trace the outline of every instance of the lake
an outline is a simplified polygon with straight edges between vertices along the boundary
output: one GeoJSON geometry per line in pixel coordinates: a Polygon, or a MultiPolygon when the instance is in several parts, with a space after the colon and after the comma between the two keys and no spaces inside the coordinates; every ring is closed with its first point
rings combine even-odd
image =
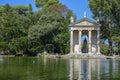
{"type": "Polygon", "coordinates": [[[0,57],[0,80],[120,80],[120,60],[108,59],[52,59],[40,57],[39,58],[37,57],[0,57]]]}

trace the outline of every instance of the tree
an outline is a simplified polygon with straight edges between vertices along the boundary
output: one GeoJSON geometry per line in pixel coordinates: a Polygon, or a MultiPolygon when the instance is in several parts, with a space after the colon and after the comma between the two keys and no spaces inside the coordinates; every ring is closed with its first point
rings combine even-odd
{"type": "MultiPolygon", "coordinates": [[[[36,46],[41,45],[42,48],[45,49],[43,48],[48,49],[46,48],[47,44],[53,44],[53,36],[54,36],[58,33],[59,29],[58,30],[59,26],[59,22],[55,21],[57,20],[51,19],[55,17],[54,16],[49,14],[47,15],[42,15],[37,23],[38,24],[33,25],[29,30],[29,39],[31,44],[34,44],[34,46],[38,45],[36,46]]],[[[37,51],[39,50],[34,50],[37,51]]]]}
{"type": "Polygon", "coordinates": [[[101,42],[103,43],[100,43],[101,48],[100,49],[101,53],[105,55],[109,55],[109,47],[106,43],[105,45],[105,42],[101,42]]]}
{"type": "MultiPolygon", "coordinates": [[[[119,23],[119,19],[118,18],[120,15],[118,14],[120,14],[119,10],[120,12],[120,7],[119,5],[120,1],[118,0],[103,0],[105,1],[97,0],[98,1],[94,0],[89,0],[89,5],[91,10],[93,14],[93,16],[95,19],[99,19],[99,23],[100,22],[102,26],[101,27],[101,35],[102,33],[101,38],[104,39],[108,39],[109,45],[109,50],[110,52],[108,53],[112,54],[112,45],[113,43],[112,38],[114,35],[115,31],[112,29],[116,29],[120,27],[119,23]]],[[[119,30],[120,30],[119,28],[118,32],[120,32],[119,30]]]]}
{"type": "Polygon", "coordinates": [[[29,4],[29,9],[28,7],[29,13],[33,13],[32,6],[33,5],[29,4]]]}
{"type": "MultiPolygon", "coordinates": [[[[50,48],[51,47],[55,49],[49,49],[50,52],[54,52],[53,51],[57,53],[68,53],[69,51],[69,39],[68,26],[70,22],[70,18],[71,16],[75,16],[72,11],[69,10],[66,6],[61,4],[55,0],[52,2],[54,3],[48,6],[44,6],[49,4],[47,3],[45,3],[42,9],[36,12],[37,17],[38,15],[37,23],[32,27],[30,29],[31,32],[29,33],[34,37],[30,37],[36,40],[32,40],[30,41],[34,41],[34,46],[39,46],[37,45],[38,43],[41,47],[35,49],[38,49],[48,47],[50,48]],[[56,24],[59,24],[55,27],[54,28],[54,24],[58,23],[56,24]],[[49,31],[46,31],[51,30],[52,34],[51,36],[49,31]],[[42,31],[37,30],[39,29],[42,31]],[[44,29],[46,29],[47,30],[45,31],[44,29]],[[38,31],[35,33],[33,32],[38,31]],[[49,36],[49,37],[46,36],[50,35],[49,36]],[[50,29],[51,27],[52,29],[50,29]]],[[[36,50],[34,49],[32,48],[32,50],[36,50]]],[[[50,2],[50,1],[51,0],[47,1],[50,2]]],[[[45,48],[47,49],[49,48],[45,48]]]]}
{"type": "Polygon", "coordinates": [[[4,51],[8,50],[13,54],[28,52],[37,52],[45,50],[49,52],[49,53],[53,52],[58,53],[68,53],[69,51],[69,39],[68,26],[70,22],[70,18],[71,16],[75,16],[73,12],[66,7],[66,6],[61,4],[58,0],[43,0],[45,1],[39,0],[40,1],[39,5],[37,6],[39,6],[43,5],[41,9],[35,12],[32,11],[32,5],[26,6],[21,5],[17,6],[12,6],[8,5],[0,6],[0,13],[1,11],[0,18],[0,39],[0,51],[4,50],[4,51]]]}
{"type": "Polygon", "coordinates": [[[113,36],[112,39],[115,43],[117,48],[119,49],[116,51],[116,53],[117,51],[120,56],[120,36],[113,36]]]}
{"type": "Polygon", "coordinates": [[[37,7],[50,7],[48,6],[52,5],[56,3],[59,3],[59,0],[35,0],[35,3],[37,7]]]}
{"type": "Polygon", "coordinates": [[[30,21],[28,17],[24,15],[22,15],[17,11],[16,11],[17,9],[21,11],[24,12],[26,15],[27,13],[27,12],[25,13],[24,10],[22,11],[22,9],[21,8],[13,9],[13,7],[12,7],[7,4],[8,5],[5,5],[3,10],[0,15],[0,25],[1,23],[0,28],[0,32],[1,30],[0,35],[0,45],[4,46],[2,47],[1,47],[4,52],[7,50],[11,51],[9,52],[16,54],[14,53],[18,53],[18,52],[27,50],[27,45],[28,47],[27,43],[28,35],[28,27],[29,27],[31,22],[30,21]],[[26,44],[23,43],[25,42],[26,44]]]}

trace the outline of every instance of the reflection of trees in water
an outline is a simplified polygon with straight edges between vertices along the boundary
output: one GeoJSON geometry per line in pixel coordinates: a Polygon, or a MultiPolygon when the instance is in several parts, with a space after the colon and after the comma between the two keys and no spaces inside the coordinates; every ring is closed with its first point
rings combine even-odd
{"type": "Polygon", "coordinates": [[[3,61],[3,65],[0,60],[0,80],[66,80],[68,79],[68,75],[67,64],[66,65],[67,61],[66,60],[58,59],[54,59],[46,58],[46,60],[42,57],[39,58],[39,59],[35,57],[12,57],[8,58],[10,57],[5,57],[3,61]]]}

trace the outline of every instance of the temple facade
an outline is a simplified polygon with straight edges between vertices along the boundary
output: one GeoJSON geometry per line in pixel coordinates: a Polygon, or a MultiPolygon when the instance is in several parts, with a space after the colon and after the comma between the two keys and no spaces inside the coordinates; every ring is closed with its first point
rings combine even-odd
{"type": "Polygon", "coordinates": [[[100,54],[100,26],[102,26],[98,23],[94,21],[87,18],[86,17],[85,15],[84,18],[79,21],[76,22],[75,23],[73,18],[71,18],[71,24],[69,25],[70,35],[70,54],[86,54],[84,53],[91,54],[100,54]],[[84,36],[88,37],[86,38],[82,37],[84,36]]]}

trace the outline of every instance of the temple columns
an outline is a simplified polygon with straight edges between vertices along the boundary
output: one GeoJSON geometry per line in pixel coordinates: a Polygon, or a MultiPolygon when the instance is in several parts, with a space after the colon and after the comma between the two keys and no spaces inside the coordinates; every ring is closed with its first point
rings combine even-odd
{"type": "Polygon", "coordinates": [[[100,30],[97,30],[97,54],[100,54],[100,30]]]}
{"type": "Polygon", "coordinates": [[[81,38],[82,34],[82,30],[79,30],[79,53],[81,54],[82,53],[81,50],[82,46],[81,48],[82,44],[82,36],[81,38]]]}
{"type": "MultiPolygon", "coordinates": [[[[88,30],[88,53],[91,54],[92,52],[92,39],[91,41],[92,37],[91,39],[92,35],[92,30],[88,30]]],[[[71,30],[70,33],[70,53],[74,53],[74,38],[73,40],[74,36],[73,38],[74,30],[71,30]]],[[[78,38],[79,39],[78,41],[79,49],[78,47],[79,51],[78,49],[80,55],[82,52],[82,30],[79,30],[78,35],[79,35],[78,38]]],[[[99,54],[100,54],[100,30],[97,30],[97,42],[96,53],[99,54]]]]}
{"type": "Polygon", "coordinates": [[[92,50],[91,45],[91,31],[90,29],[88,34],[89,36],[88,40],[89,38],[88,43],[88,48],[89,46],[88,50],[89,49],[88,53],[91,54],[91,48],[92,50]]]}
{"type": "Polygon", "coordinates": [[[71,30],[70,36],[71,34],[70,43],[70,53],[73,53],[73,30],[71,30]]]}

